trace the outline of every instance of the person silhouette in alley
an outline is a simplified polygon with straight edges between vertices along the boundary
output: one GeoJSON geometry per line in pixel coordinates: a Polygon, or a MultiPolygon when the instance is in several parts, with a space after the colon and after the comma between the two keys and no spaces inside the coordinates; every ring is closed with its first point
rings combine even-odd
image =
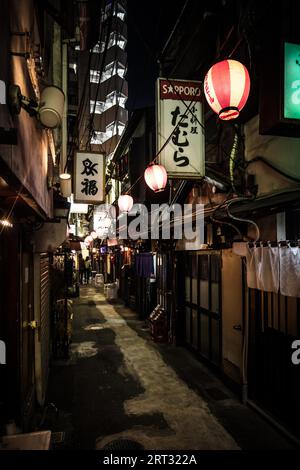
{"type": "Polygon", "coordinates": [[[80,284],[83,284],[83,281],[85,269],[85,262],[81,253],[79,253],[78,258],[79,264],[78,262],[79,268],[79,280],[80,284]]]}
{"type": "Polygon", "coordinates": [[[87,285],[89,282],[90,275],[91,271],[91,262],[89,256],[87,256],[84,262],[85,266],[84,275],[85,273],[85,281],[87,285]]]}

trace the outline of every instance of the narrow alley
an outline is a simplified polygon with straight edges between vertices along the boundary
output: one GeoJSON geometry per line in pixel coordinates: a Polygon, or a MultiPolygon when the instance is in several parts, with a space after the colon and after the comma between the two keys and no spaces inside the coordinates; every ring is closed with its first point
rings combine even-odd
{"type": "Polygon", "coordinates": [[[0,31],[0,356],[0,462],[38,465],[81,464],[85,469],[101,464],[115,464],[129,453],[136,463],[148,463],[144,457],[169,456],[168,464],[183,464],[181,456],[192,453],[202,470],[210,463],[245,466],[260,463],[263,450],[269,467],[281,452],[285,469],[288,451],[300,451],[300,58],[300,0],[244,0],[150,0],[1,0],[0,31]]]}
{"type": "Polygon", "coordinates": [[[104,295],[93,287],[86,286],[81,289],[81,297],[74,301],[74,328],[69,361],[55,361],[51,369],[47,403],[53,403],[57,408],[57,414],[48,413],[52,421],[43,423],[52,429],[54,434],[63,432],[63,437],[53,448],[62,449],[101,449],[122,439],[139,445],[146,449],[185,449],[226,450],[249,449],[293,449],[292,445],[253,411],[245,406],[214,376],[185,349],[153,343],[144,322],[137,319],[136,314],[119,303],[106,302],[104,295]]]}

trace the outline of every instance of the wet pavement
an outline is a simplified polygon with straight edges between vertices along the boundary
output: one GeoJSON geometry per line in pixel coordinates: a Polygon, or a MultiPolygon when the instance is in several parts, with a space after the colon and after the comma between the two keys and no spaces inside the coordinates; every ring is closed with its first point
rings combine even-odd
{"type": "Polygon", "coordinates": [[[48,389],[47,404],[53,403],[59,409],[56,416],[50,407],[43,426],[51,428],[53,432],[62,432],[62,440],[53,447],[68,449],[99,449],[117,439],[122,438],[137,442],[147,449],[167,450],[196,449],[214,450],[225,449],[288,449],[293,447],[287,440],[251,409],[244,405],[204,366],[183,348],[153,343],[142,322],[137,319],[135,313],[118,303],[108,303],[100,292],[93,287],[81,287],[81,297],[73,301],[74,312],[73,335],[69,360],[52,363],[48,389]]]}

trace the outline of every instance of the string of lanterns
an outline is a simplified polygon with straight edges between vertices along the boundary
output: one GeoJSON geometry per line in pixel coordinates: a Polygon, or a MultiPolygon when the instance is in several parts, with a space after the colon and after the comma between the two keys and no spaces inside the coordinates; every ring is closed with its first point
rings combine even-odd
{"type": "MultiPolygon", "coordinates": [[[[250,78],[247,68],[237,60],[227,59],[216,63],[210,68],[205,77],[204,82],[204,94],[209,105],[221,120],[232,120],[237,118],[247,101],[250,90],[250,78]]],[[[162,165],[154,163],[157,157],[149,164],[144,173],[144,178],[147,185],[156,193],[163,191],[167,183],[167,174],[166,169],[162,165]]],[[[118,199],[118,205],[121,212],[126,213],[130,212],[133,205],[133,198],[127,194],[123,194],[118,199]]]]}

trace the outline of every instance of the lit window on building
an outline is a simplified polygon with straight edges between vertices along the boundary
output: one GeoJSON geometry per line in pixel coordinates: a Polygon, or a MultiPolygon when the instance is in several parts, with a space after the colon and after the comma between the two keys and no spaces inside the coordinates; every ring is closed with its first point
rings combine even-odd
{"type": "Polygon", "coordinates": [[[124,21],[125,17],[125,9],[118,3],[115,8],[114,15],[116,16],[123,21],[124,21]]]}
{"type": "Polygon", "coordinates": [[[94,131],[93,135],[91,139],[91,144],[98,145],[100,145],[104,143],[111,138],[116,135],[120,135],[124,132],[125,125],[117,120],[106,127],[106,131],[104,132],[98,131],[94,131]]]}
{"type": "Polygon", "coordinates": [[[126,41],[125,37],[119,33],[115,32],[112,32],[109,39],[108,48],[112,47],[116,45],[120,47],[120,48],[124,50],[125,49],[126,41]]]}
{"type": "Polygon", "coordinates": [[[93,53],[99,53],[103,51],[101,50],[102,48],[100,43],[97,43],[93,48],[93,50],[92,48],[93,53]]]}
{"type": "Polygon", "coordinates": [[[127,99],[126,95],[125,95],[120,92],[114,91],[107,95],[106,102],[106,109],[108,109],[113,106],[118,105],[123,108],[125,108],[125,104],[127,99]]]}
{"type": "Polygon", "coordinates": [[[91,144],[97,145],[102,144],[103,144],[106,139],[105,138],[105,133],[100,131],[94,131],[91,140],[91,144]]]}
{"type": "MultiPolygon", "coordinates": [[[[96,70],[90,70],[90,82],[93,83],[98,83],[100,78],[100,71],[96,70]]],[[[103,81],[102,79],[101,81],[103,81]]]]}
{"type": "MultiPolygon", "coordinates": [[[[124,21],[125,17],[125,10],[122,5],[121,6],[118,2],[115,6],[113,14],[113,16],[117,16],[121,21],[124,21]]],[[[106,5],[104,15],[104,20],[106,20],[110,14],[111,8],[111,4],[107,4],[109,5],[106,5]]]]}
{"type": "Polygon", "coordinates": [[[101,83],[107,80],[113,76],[116,75],[121,76],[119,77],[124,78],[125,74],[125,66],[123,65],[119,62],[111,62],[111,63],[107,65],[104,69],[103,73],[101,77],[101,83]]]}
{"type": "Polygon", "coordinates": [[[69,63],[69,68],[73,70],[76,75],[77,72],[77,64],[75,63],[69,63]]]}
{"type": "Polygon", "coordinates": [[[101,101],[96,101],[96,106],[95,104],[95,100],[90,100],[90,113],[96,112],[94,113],[96,114],[100,114],[104,112],[107,108],[105,105],[105,103],[101,101]],[[95,112],[94,110],[95,107],[95,112]]]}
{"type": "Polygon", "coordinates": [[[116,135],[120,135],[122,134],[125,127],[125,125],[118,121],[112,123],[106,127],[106,131],[107,133],[111,133],[111,136],[116,135]]]}

